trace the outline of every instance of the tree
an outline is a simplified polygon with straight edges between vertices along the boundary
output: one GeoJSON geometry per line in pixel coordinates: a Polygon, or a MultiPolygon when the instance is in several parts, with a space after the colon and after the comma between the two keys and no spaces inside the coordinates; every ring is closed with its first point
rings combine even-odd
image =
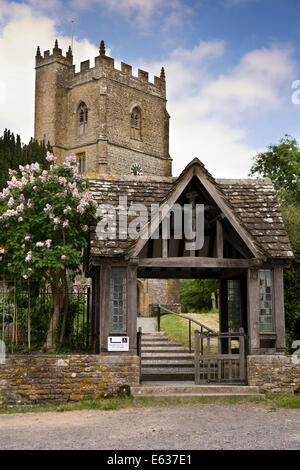
{"type": "Polygon", "coordinates": [[[53,333],[58,323],[59,317],[63,304],[67,270],[71,270],[75,275],[82,263],[82,252],[88,241],[89,233],[89,227],[97,223],[96,208],[97,204],[92,198],[87,186],[87,181],[79,175],[76,161],[76,157],[68,157],[64,163],[56,165],[54,156],[48,153],[46,159],[50,166],[48,170],[44,169],[37,163],[20,167],[18,173],[15,169],[9,171],[10,179],[0,196],[0,270],[4,278],[20,278],[36,280],[43,278],[51,285],[53,310],[52,308],[49,328],[45,345],[45,349],[53,348],[53,333]]]}
{"type": "Polygon", "coordinates": [[[30,164],[36,162],[42,164],[45,168],[50,166],[45,159],[47,151],[51,151],[51,147],[49,143],[46,146],[44,142],[40,142],[40,143],[33,139],[31,139],[29,143],[25,145],[21,143],[21,139],[19,135],[15,136],[10,130],[5,129],[3,134],[0,138],[0,191],[5,187],[9,175],[8,171],[11,169],[17,170],[20,165],[30,164]]]}
{"type": "Polygon", "coordinates": [[[181,303],[183,311],[201,312],[210,311],[212,307],[212,303],[211,294],[218,291],[218,280],[212,279],[194,279],[190,280],[181,280],[181,303]]]}
{"type": "Polygon", "coordinates": [[[283,203],[300,204],[300,182],[299,178],[300,172],[300,151],[299,146],[296,140],[287,134],[280,141],[280,145],[272,145],[268,146],[269,151],[257,154],[254,158],[254,162],[250,170],[250,177],[257,174],[264,177],[269,177],[273,183],[274,187],[283,203]]]}
{"type": "Polygon", "coordinates": [[[287,134],[280,141],[279,145],[270,145],[267,152],[261,153],[254,158],[254,162],[250,170],[250,176],[257,174],[271,179],[278,196],[281,206],[284,221],[295,257],[289,270],[285,270],[284,279],[285,308],[286,316],[286,334],[288,351],[293,340],[300,338],[300,151],[299,146],[296,140],[287,134]]]}

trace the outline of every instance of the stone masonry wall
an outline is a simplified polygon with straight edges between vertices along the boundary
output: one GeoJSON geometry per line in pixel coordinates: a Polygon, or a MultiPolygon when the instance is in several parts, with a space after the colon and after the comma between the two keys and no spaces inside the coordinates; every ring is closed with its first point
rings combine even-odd
{"type": "Polygon", "coordinates": [[[248,364],[248,385],[259,386],[261,391],[264,391],[274,393],[300,393],[300,361],[298,358],[298,363],[294,364],[292,360],[293,356],[275,355],[254,355],[247,358],[248,364]]]}
{"type": "Polygon", "coordinates": [[[121,175],[131,173],[131,165],[139,162],[145,175],[155,174],[167,176],[171,176],[171,159],[169,155],[169,116],[166,110],[166,86],[164,74],[155,78],[153,83],[149,82],[148,73],[139,69],[137,77],[132,75],[132,67],[122,62],[120,70],[115,68],[113,59],[102,53],[95,58],[95,67],[90,67],[89,61],[81,62],[80,71],[76,73],[70,51],[65,57],[56,44],[52,52],[46,50],[43,57],[39,52],[36,57],[35,120],[35,139],[40,140],[49,140],[59,161],[69,155],[85,153],[86,159],[86,173],[121,175]],[[139,139],[131,139],[131,114],[133,107],[139,107],[141,114],[140,126],[141,132],[139,139]],[[83,102],[88,108],[88,120],[84,133],[79,132],[79,107],[83,102]]]}
{"type": "Polygon", "coordinates": [[[5,364],[0,364],[0,406],[4,404],[29,404],[55,401],[62,402],[72,400],[93,399],[117,394],[123,385],[138,386],[140,376],[140,360],[139,356],[91,355],[23,355],[14,354],[6,357],[5,364]]]}

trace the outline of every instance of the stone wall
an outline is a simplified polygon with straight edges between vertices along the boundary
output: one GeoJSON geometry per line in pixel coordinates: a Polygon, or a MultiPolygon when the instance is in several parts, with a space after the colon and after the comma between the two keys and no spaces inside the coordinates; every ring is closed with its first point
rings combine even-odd
{"type": "Polygon", "coordinates": [[[0,364],[0,406],[4,404],[27,404],[49,402],[53,401],[62,402],[72,400],[91,399],[118,394],[123,385],[138,386],[140,376],[140,360],[139,356],[103,355],[21,355],[15,354],[6,356],[5,364],[0,364]]]}
{"type": "Polygon", "coordinates": [[[153,83],[149,82],[147,71],[138,70],[138,76],[133,76],[131,66],[121,63],[121,70],[115,68],[113,59],[102,53],[95,58],[95,67],[90,67],[89,61],[81,62],[80,72],[76,73],[71,51],[65,57],[56,43],[52,53],[46,50],[43,57],[38,51],[36,58],[35,117],[35,138],[40,141],[44,139],[49,140],[59,161],[70,155],[86,154],[86,173],[119,175],[130,174],[132,163],[139,163],[145,175],[157,174],[158,175],[171,176],[171,159],[169,155],[169,116],[166,110],[166,85],[164,73],[160,77],[155,77],[153,83]],[[141,115],[140,125],[141,133],[138,139],[133,139],[131,135],[131,112],[136,107],[140,108],[141,115]],[[79,110],[82,103],[88,108],[88,119],[84,134],[79,131],[79,110]]]}
{"type": "Polygon", "coordinates": [[[275,355],[255,355],[251,356],[248,356],[247,360],[248,364],[248,385],[260,386],[260,390],[273,393],[300,393],[300,361],[298,358],[298,363],[294,364],[292,360],[293,356],[275,355]]]}
{"type": "Polygon", "coordinates": [[[181,313],[180,295],[180,280],[176,279],[139,279],[137,284],[138,288],[138,314],[142,316],[155,316],[157,313],[157,304],[161,304],[169,309],[178,313],[181,313]]]}

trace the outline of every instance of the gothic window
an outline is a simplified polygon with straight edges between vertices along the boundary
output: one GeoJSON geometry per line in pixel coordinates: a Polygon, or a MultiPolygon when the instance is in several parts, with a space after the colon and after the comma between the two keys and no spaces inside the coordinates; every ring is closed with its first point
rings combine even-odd
{"type": "Polygon", "coordinates": [[[111,290],[110,294],[111,298],[110,325],[110,333],[122,333],[126,332],[127,325],[126,310],[126,268],[120,267],[111,267],[111,290]]]}
{"type": "Polygon", "coordinates": [[[263,270],[259,270],[259,305],[260,311],[259,316],[260,328],[260,332],[274,332],[274,317],[273,294],[273,274],[272,270],[267,269],[263,270]]]}
{"type": "Polygon", "coordinates": [[[87,106],[83,103],[82,102],[78,109],[77,121],[78,133],[79,136],[86,134],[88,126],[88,110],[87,106]]]}
{"type": "Polygon", "coordinates": [[[80,174],[85,174],[86,170],[86,157],[85,153],[81,153],[76,155],[78,165],[78,169],[80,174]]]}
{"type": "Polygon", "coordinates": [[[138,107],[135,107],[132,112],[131,115],[130,123],[131,125],[131,132],[130,136],[132,139],[141,140],[141,113],[138,107]]]}

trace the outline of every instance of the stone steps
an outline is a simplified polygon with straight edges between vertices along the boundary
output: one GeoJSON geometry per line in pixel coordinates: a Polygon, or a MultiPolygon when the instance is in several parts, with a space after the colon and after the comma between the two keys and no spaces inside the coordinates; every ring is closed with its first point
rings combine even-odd
{"type": "Polygon", "coordinates": [[[259,388],[254,386],[226,385],[188,385],[184,384],[168,385],[157,382],[156,385],[143,385],[139,387],[132,387],[131,390],[132,396],[136,399],[143,398],[166,399],[164,398],[176,399],[180,399],[184,401],[188,401],[192,399],[200,399],[205,397],[210,398],[224,398],[231,397],[244,398],[263,397],[265,396],[259,393],[259,388]]]}
{"type": "Polygon", "coordinates": [[[162,380],[171,381],[194,380],[194,356],[185,346],[170,340],[161,332],[157,333],[147,334],[142,334],[141,351],[141,362],[142,382],[145,381],[145,382],[162,380]]]}
{"type": "Polygon", "coordinates": [[[189,352],[189,349],[181,344],[171,341],[161,332],[157,333],[144,334],[142,337],[141,350],[141,362],[142,382],[163,381],[161,380],[172,381],[194,381],[194,354],[189,352]]]}
{"type": "MultiPolygon", "coordinates": [[[[170,360],[174,359],[174,355],[173,353],[163,352],[159,353],[145,352],[147,353],[142,353],[141,357],[143,361],[146,361],[150,359],[153,359],[153,361],[162,359],[166,360],[170,360]]],[[[177,353],[175,359],[182,360],[187,360],[194,361],[194,354],[192,353],[177,353]]]]}
{"type": "Polygon", "coordinates": [[[167,367],[170,368],[181,367],[186,368],[186,367],[195,369],[194,368],[194,361],[183,360],[177,359],[157,359],[151,358],[153,359],[144,359],[142,363],[142,367],[145,368],[150,368],[154,366],[155,366],[159,368],[163,368],[167,367]]]}
{"type": "MultiPolygon", "coordinates": [[[[175,382],[179,384],[187,381],[193,384],[195,379],[194,370],[194,353],[189,351],[187,347],[174,341],[170,341],[162,332],[142,335],[141,352],[141,380],[142,384],[161,382],[175,382]]],[[[234,385],[236,395],[238,392],[236,388],[239,384],[238,380],[236,385],[234,385]]],[[[208,370],[203,369],[204,375],[208,370]]],[[[201,394],[203,392],[196,392],[201,394]]],[[[229,393],[227,391],[223,393],[229,393]]],[[[210,388],[210,393],[212,393],[210,388]]],[[[181,391],[180,393],[185,393],[181,391]]]]}

